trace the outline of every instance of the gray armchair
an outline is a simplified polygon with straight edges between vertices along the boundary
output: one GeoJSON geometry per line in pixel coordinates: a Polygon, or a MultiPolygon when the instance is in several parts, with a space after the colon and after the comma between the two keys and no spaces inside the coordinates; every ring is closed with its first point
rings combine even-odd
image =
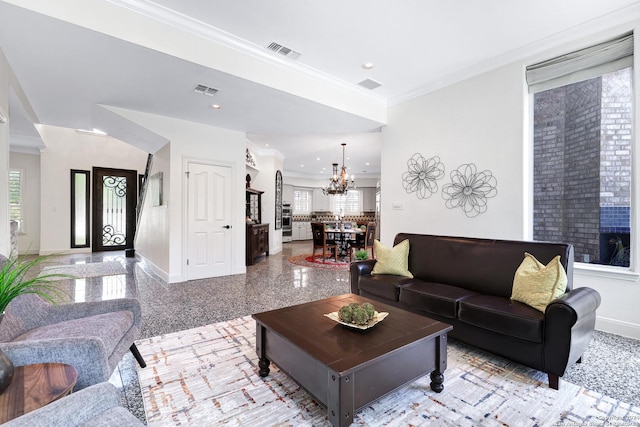
{"type": "Polygon", "coordinates": [[[60,399],[34,411],[27,413],[4,424],[3,427],[65,427],[88,426],[94,427],[107,426],[144,426],[142,422],[121,406],[120,398],[117,390],[111,383],[104,382],[89,387],[60,399]]]}
{"type": "Polygon", "coordinates": [[[107,381],[126,352],[131,351],[142,368],[146,365],[134,343],[141,330],[141,308],[138,299],[126,298],[103,301],[53,305],[36,295],[28,294],[15,298],[8,306],[0,326],[0,347],[16,366],[38,363],[55,362],[68,364],[74,366],[78,372],[78,380],[75,390],[79,390],[94,384],[107,381]]]}

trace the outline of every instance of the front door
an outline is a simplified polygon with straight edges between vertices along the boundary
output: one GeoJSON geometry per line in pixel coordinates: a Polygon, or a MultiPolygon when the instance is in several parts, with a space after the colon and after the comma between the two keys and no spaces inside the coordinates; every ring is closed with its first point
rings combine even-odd
{"type": "Polygon", "coordinates": [[[137,171],[94,167],[93,172],[93,241],[92,248],[93,252],[116,250],[132,249],[136,222],[137,186],[137,171]]]}
{"type": "Polygon", "coordinates": [[[230,275],[232,270],[232,258],[231,199],[230,195],[231,187],[231,168],[227,167],[193,162],[188,162],[186,177],[188,186],[187,197],[187,276],[188,280],[220,276],[230,275]]]}

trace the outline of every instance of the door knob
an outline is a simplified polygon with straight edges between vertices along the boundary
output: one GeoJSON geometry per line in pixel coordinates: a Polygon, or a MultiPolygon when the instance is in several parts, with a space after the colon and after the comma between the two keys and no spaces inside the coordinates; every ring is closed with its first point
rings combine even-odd
{"type": "Polygon", "coordinates": [[[226,225],[222,227],[226,229],[230,229],[233,227],[230,225],[226,225]]]}

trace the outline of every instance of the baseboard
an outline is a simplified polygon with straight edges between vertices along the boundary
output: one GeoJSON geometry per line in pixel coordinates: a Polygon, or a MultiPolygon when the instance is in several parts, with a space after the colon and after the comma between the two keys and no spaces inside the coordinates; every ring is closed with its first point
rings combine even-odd
{"type": "Polygon", "coordinates": [[[626,337],[640,340],[640,325],[604,317],[597,316],[596,321],[595,329],[601,331],[614,334],[619,335],[626,337]]]}
{"type": "Polygon", "coordinates": [[[161,278],[164,281],[168,283],[173,283],[169,281],[169,276],[167,272],[160,268],[152,262],[139,253],[136,253],[136,257],[143,259],[148,266],[154,274],[161,278]]]}

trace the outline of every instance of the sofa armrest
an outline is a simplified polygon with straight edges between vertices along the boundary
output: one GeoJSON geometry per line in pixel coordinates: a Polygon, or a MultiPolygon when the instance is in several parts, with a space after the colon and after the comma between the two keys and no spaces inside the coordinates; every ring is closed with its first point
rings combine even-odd
{"type": "MultiPolygon", "coordinates": [[[[121,407],[120,397],[116,388],[111,383],[103,382],[71,394],[34,411],[25,414],[2,425],[8,427],[59,427],[80,426],[91,421],[91,425],[95,426],[104,424],[97,424],[92,421],[95,417],[113,408],[121,407]]],[[[122,417],[119,421],[127,423],[121,425],[144,425],[129,413],[130,416],[122,417]]]]}
{"type": "Polygon", "coordinates": [[[547,306],[545,313],[545,342],[544,346],[545,358],[545,371],[560,376],[564,374],[567,366],[576,362],[582,355],[588,346],[595,326],[596,310],[599,306],[601,301],[600,295],[596,290],[585,287],[581,287],[568,292],[561,297],[554,300],[547,306]]]}
{"type": "Polygon", "coordinates": [[[365,275],[371,274],[371,273],[376,262],[375,258],[370,260],[356,261],[351,263],[350,268],[350,277],[351,293],[359,294],[359,286],[358,284],[360,276],[365,275]]]}
{"type": "Polygon", "coordinates": [[[108,380],[111,374],[111,370],[107,364],[108,356],[103,341],[96,337],[75,337],[71,338],[60,338],[18,341],[0,343],[0,347],[12,361],[15,366],[23,366],[28,364],[45,363],[64,363],[72,366],[78,371],[78,379],[75,390],[79,390],[91,385],[108,380]]]}

